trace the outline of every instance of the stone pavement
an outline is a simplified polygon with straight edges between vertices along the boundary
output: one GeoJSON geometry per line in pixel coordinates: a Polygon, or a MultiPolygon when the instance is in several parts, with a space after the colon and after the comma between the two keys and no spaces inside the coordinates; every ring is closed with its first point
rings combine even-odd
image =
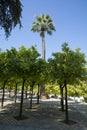
{"type": "Polygon", "coordinates": [[[25,102],[23,106],[23,115],[28,118],[22,120],[18,120],[14,117],[17,117],[19,113],[19,103],[15,104],[10,104],[6,105],[3,109],[0,109],[0,130],[87,130],[87,115],[86,107],[87,109],[87,104],[71,103],[70,101],[69,106],[69,121],[74,121],[73,125],[72,123],[67,124],[63,122],[65,118],[65,112],[61,112],[60,109],[59,101],[55,100],[45,100],[40,102],[40,105],[34,104],[32,109],[29,109],[29,104],[25,102]]]}

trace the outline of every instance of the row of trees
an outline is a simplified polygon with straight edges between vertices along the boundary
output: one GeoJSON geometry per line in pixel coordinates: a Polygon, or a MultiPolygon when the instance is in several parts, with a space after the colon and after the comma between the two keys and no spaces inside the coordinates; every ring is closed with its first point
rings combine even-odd
{"type": "MultiPolygon", "coordinates": [[[[46,83],[47,81],[56,82],[60,87],[61,97],[61,104],[62,110],[64,110],[63,95],[63,91],[65,87],[65,98],[66,118],[66,122],[68,122],[68,112],[67,93],[67,86],[68,84],[72,85],[76,84],[75,85],[80,83],[80,81],[86,80],[86,62],[85,57],[83,53],[81,53],[79,49],[72,51],[68,46],[66,43],[62,45],[62,52],[54,53],[52,55],[53,57],[46,62],[46,61],[39,58],[39,54],[35,47],[32,46],[31,48],[27,49],[25,47],[21,47],[18,52],[15,48],[13,48],[4,52],[0,52],[0,80],[3,85],[2,105],[3,107],[4,95],[5,85],[9,82],[13,82],[13,80],[16,84],[16,88],[15,91],[17,88],[17,84],[22,81],[21,98],[20,108],[20,112],[19,116],[21,117],[22,115],[23,95],[25,83],[28,82],[30,86],[32,92],[33,94],[33,86],[36,84],[40,85],[46,83]]],[[[22,5],[20,1],[21,0],[11,0],[13,1],[5,0],[1,0],[0,3],[0,27],[4,29],[7,38],[10,34],[13,28],[18,24],[19,24],[21,28],[21,21],[22,5]]],[[[39,32],[41,37],[42,37],[42,58],[45,59],[45,32],[49,33],[47,34],[52,34],[52,31],[55,31],[55,28],[52,22],[53,22],[49,15],[45,16],[43,13],[42,16],[36,16],[36,22],[34,22],[31,30],[35,32],[39,32]]],[[[32,93],[31,95],[31,105],[32,103],[32,93]]]]}
{"type": "Polygon", "coordinates": [[[2,104],[1,104],[3,108],[4,97],[4,93],[6,84],[13,84],[14,81],[15,85],[16,88],[14,89],[17,90],[17,84],[22,83],[21,91],[21,95],[20,112],[20,117],[22,116],[22,112],[23,98],[24,88],[25,84],[26,84],[30,85],[31,97],[30,107],[32,107],[32,102],[33,88],[36,83],[38,86],[44,82],[46,82],[45,77],[47,72],[46,71],[46,62],[40,58],[39,57],[40,55],[36,49],[36,47],[32,46],[32,47],[27,49],[23,46],[21,47],[20,47],[18,51],[14,48],[13,48],[10,50],[8,50],[5,52],[0,51],[0,83],[1,83],[3,87],[2,104]]]}
{"type": "MultiPolygon", "coordinates": [[[[16,94],[17,86],[20,83],[22,83],[21,92],[20,112],[19,116],[21,117],[22,115],[23,98],[24,88],[26,84],[31,86],[30,87],[31,95],[30,106],[32,109],[32,101],[33,89],[34,85],[38,85],[39,86],[43,84],[47,84],[48,82],[53,84],[55,83],[59,86],[60,86],[61,102],[61,107],[63,112],[64,110],[64,105],[63,98],[65,95],[65,101],[66,101],[65,105],[66,115],[66,120],[68,123],[68,112],[67,93],[67,85],[73,85],[80,84],[81,81],[86,81],[86,64],[85,55],[79,51],[81,50],[79,49],[77,49],[74,51],[69,48],[67,43],[64,43],[62,46],[62,51],[60,52],[53,53],[51,58],[46,61],[43,59],[42,59],[39,57],[40,55],[37,50],[35,46],[31,46],[33,47],[27,49],[23,46],[18,49],[20,50],[17,50],[14,48],[5,52],[0,51],[0,83],[1,83],[3,87],[2,104],[3,107],[4,96],[5,86],[7,84],[12,84],[14,81],[15,85],[15,92],[16,94]]],[[[39,97],[39,88],[38,90],[38,99],[39,97]]]]}

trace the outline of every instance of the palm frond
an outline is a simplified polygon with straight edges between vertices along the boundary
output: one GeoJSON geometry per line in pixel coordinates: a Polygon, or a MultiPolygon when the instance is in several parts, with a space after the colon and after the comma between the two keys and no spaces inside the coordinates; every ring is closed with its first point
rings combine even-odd
{"type": "Polygon", "coordinates": [[[52,34],[52,31],[55,31],[55,26],[54,28],[53,22],[49,15],[45,15],[43,14],[39,16],[36,16],[36,22],[34,22],[32,23],[32,27],[31,31],[35,32],[39,32],[40,34],[41,37],[42,35],[43,34],[41,33],[46,32],[50,35],[52,34]]]}

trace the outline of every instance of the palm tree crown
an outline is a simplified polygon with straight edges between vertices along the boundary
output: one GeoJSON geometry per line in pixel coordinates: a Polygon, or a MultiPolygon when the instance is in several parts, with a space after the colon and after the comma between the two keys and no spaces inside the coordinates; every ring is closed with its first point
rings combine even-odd
{"type": "Polygon", "coordinates": [[[55,26],[54,28],[53,22],[49,15],[45,15],[43,14],[40,16],[36,16],[36,22],[33,22],[32,25],[31,31],[40,33],[40,35],[42,38],[42,58],[45,59],[45,32],[47,32],[47,34],[51,35],[53,30],[54,32],[55,30],[55,26]]]}
{"type": "Polygon", "coordinates": [[[51,35],[53,30],[54,32],[55,30],[55,26],[54,28],[53,22],[49,15],[46,15],[42,14],[41,16],[36,16],[36,21],[38,22],[33,22],[33,24],[31,25],[33,25],[31,30],[34,32],[39,32],[41,37],[43,36],[43,32],[47,32],[47,34],[51,35]]]}

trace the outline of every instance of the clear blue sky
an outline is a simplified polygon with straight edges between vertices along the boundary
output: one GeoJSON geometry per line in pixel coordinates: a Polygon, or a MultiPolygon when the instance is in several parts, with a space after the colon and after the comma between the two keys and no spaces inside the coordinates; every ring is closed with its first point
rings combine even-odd
{"type": "Polygon", "coordinates": [[[6,41],[5,39],[3,31],[0,30],[0,48],[4,51],[7,49],[11,49],[9,48],[14,47],[18,49],[21,45],[23,45],[27,48],[33,46],[31,45],[35,45],[37,46],[37,50],[42,54],[42,43],[41,38],[38,33],[34,33],[29,30],[31,30],[32,22],[36,21],[35,20],[35,16],[37,15],[41,15],[42,13],[47,14],[51,15],[50,16],[53,20],[56,30],[57,31],[52,33],[54,34],[51,36],[46,35],[45,39],[46,43],[46,58],[50,58],[52,53],[52,52],[56,52],[61,51],[61,47],[62,43],[66,42],[68,43],[70,48],[73,50],[79,47],[80,49],[81,47],[81,51],[87,55],[87,0],[30,0],[32,1],[26,0],[21,0],[23,5],[22,20],[23,29],[19,30],[18,26],[13,30],[10,37],[6,41]]]}

